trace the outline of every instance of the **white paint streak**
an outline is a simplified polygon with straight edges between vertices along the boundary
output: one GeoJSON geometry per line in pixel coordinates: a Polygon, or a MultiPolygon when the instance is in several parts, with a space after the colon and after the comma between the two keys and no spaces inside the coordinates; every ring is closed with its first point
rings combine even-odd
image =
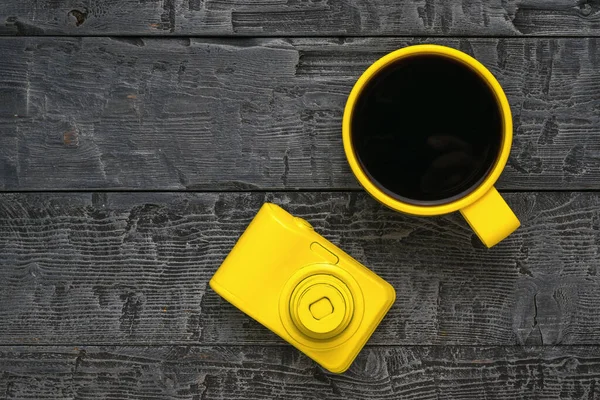
{"type": "Polygon", "coordinates": [[[30,64],[28,61],[27,65],[26,76],[26,115],[29,116],[30,104],[30,94],[31,90],[30,77],[30,64]]]}

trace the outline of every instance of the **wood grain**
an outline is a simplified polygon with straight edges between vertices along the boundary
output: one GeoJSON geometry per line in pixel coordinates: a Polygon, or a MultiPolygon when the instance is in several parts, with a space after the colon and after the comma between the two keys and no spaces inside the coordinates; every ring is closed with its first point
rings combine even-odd
{"type": "Polygon", "coordinates": [[[218,39],[3,38],[0,42],[0,53],[5,56],[0,71],[0,190],[142,189],[146,190],[315,189],[355,189],[359,188],[346,163],[341,141],[341,116],[347,95],[358,76],[377,58],[390,51],[413,43],[434,42],[458,48],[476,56],[495,73],[507,92],[515,119],[515,136],[512,156],[499,185],[500,189],[551,190],[600,189],[600,51],[598,39],[416,39],[394,38],[362,39],[218,39]]]}
{"type": "Polygon", "coordinates": [[[450,2],[442,0],[366,0],[285,1],[275,0],[252,2],[240,0],[151,0],[147,1],[129,0],[57,0],[47,1],[26,0],[20,2],[7,0],[0,5],[0,34],[17,35],[52,35],[56,34],[79,35],[228,35],[277,36],[350,35],[360,36],[397,35],[477,35],[481,36],[510,35],[597,35],[600,31],[600,8],[595,0],[509,0],[505,1],[483,0],[467,0],[450,2]]]}
{"type": "Polygon", "coordinates": [[[393,213],[362,193],[210,193],[192,194],[142,193],[5,194],[0,197],[0,335],[0,344],[270,344],[284,342],[230,305],[208,288],[208,281],[263,202],[273,201],[311,222],[317,231],[387,280],[397,290],[397,300],[369,344],[443,344],[482,345],[597,344],[600,340],[600,257],[600,193],[532,193],[507,195],[507,199],[524,225],[518,232],[492,250],[485,249],[458,214],[440,218],[416,218],[393,213]]]}
{"type": "Polygon", "coordinates": [[[226,399],[445,399],[594,399],[599,396],[598,381],[600,377],[600,350],[598,346],[574,347],[438,347],[366,347],[344,375],[329,374],[290,346],[160,346],[156,347],[92,346],[21,346],[16,347],[0,347],[0,388],[6,399],[74,398],[79,399],[226,399]]]}

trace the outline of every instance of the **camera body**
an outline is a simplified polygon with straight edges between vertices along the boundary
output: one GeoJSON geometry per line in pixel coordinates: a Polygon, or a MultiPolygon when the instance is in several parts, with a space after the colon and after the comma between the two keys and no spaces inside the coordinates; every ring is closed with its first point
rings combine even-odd
{"type": "Polygon", "coordinates": [[[236,307],[293,345],[329,371],[339,373],[346,371],[376,328],[395,300],[395,292],[392,286],[313,230],[312,226],[303,219],[293,216],[275,204],[266,203],[261,208],[210,281],[211,288],[236,307]]]}

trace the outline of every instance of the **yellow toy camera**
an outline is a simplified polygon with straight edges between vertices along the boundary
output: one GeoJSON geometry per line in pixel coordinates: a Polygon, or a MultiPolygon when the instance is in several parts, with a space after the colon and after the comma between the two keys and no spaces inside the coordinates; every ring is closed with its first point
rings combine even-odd
{"type": "Polygon", "coordinates": [[[391,285],[314,231],[311,225],[303,219],[293,216],[275,204],[266,203],[262,207],[225,260],[210,281],[211,288],[228,301],[257,321],[274,332],[331,372],[340,373],[347,370],[395,300],[395,291],[391,285]]]}

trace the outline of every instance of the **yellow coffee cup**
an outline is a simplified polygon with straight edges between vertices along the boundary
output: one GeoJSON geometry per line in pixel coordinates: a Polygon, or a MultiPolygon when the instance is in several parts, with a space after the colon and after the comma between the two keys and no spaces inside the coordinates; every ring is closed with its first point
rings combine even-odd
{"type": "Polygon", "coordinates": [[[434,216],[460,211],[476,234],[487,247],[492,247],[516,230],[521,224],[494,186],[508,160],[512,142],[512,117],[507,98],[499,83],[488,69],[471,56],[454,49],[437,45],[415,45],[395,51],[379,59],[366,70],[355,84],[348,98],[343,118],[343,140],[346,156],[353,172],[359,182],[374,198],[394,210],[420,216],[434,216]]]}

